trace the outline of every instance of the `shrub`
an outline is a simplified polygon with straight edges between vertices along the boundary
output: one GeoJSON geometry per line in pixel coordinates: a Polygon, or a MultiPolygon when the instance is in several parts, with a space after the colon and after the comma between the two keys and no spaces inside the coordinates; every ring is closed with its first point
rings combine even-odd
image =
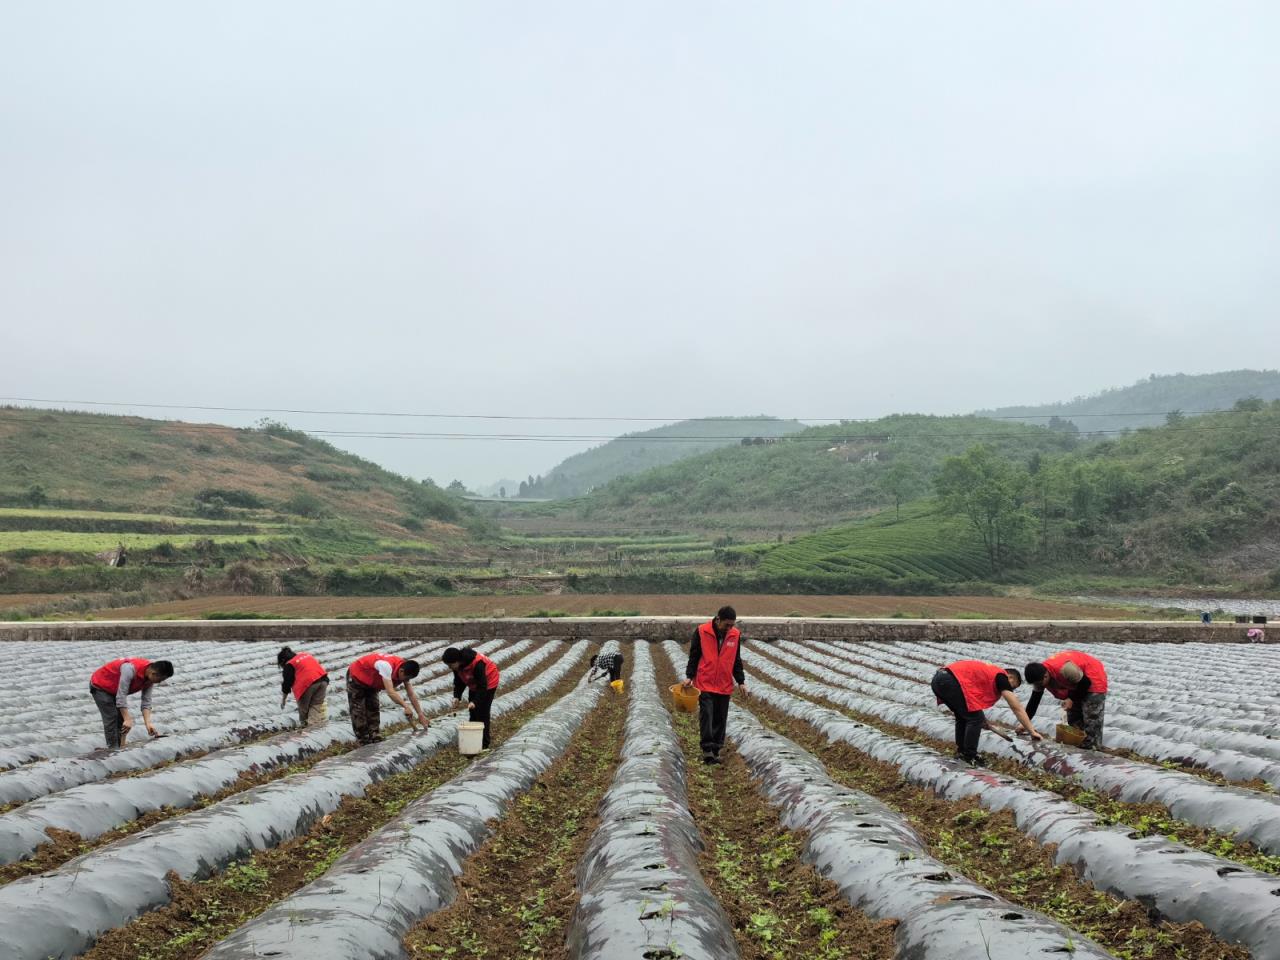
{"type": "Polygon", "coordinates": [[[284,505],[284,509],[288,512],[300,516],[310,518],[317,518],[325,515],[325,504],[323,500],[313,493],[303,490],[297,490],[284,505]]]}

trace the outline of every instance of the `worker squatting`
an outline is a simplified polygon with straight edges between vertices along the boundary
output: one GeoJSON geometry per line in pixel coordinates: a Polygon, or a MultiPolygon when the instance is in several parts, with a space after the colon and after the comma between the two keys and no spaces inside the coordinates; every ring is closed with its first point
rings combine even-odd
{"type": "MultiPolygon", "coordinates": [[[[1108,677],[1102,662],[1080,650],[1066,650],[1020,669],[977,660],[958,660],[937,670],[930,684],[935,697],[954,714],[956,759],[980,765],[979,742],[982,731],[991,728],[984,711],[1003,699],[1029,737],[1041,740],[1031,722],[1046,691],[1063,703],[1068,725],[1083,733],[1082,746],[1088,750],[1102,748],[1108,677]],[[1034,688],[1025,710],[1015,692],[1026,678],[1034,688]]],[[[741,636],[734,607],[724,605],[711,620],[698,626],[692,638],[683,687],[698,690],[700,741],[703,763],[720,764],[732,695],[747,693],[741,657],[741,636]]],[[[403,710],[406,721],[431,726],[412,685],[421,670],[418,661],[376,651],[352,660],[346,671],[348,706],[353,731],[361,745],[379,742],[382,693],[403,710]]],[[[103,665],[91,675],[90,692],[100,712],[108,748],[123,747],[134,725],[128,697],[141,693],[140,709],[147,733],[159,737],[152,720],[152,689],[175,674],[171,661],[124,657],[103,665]]],[[[449,648],[440,657],[454,674],[452,710],[461,708],[464,691],[472,721],[483,723],[483,750],[489,750],[491,741],[491,708],[500,683],[500,670],[490,658],[470,648],[449,648]]],[[[303,727],[327,721],[328,672],[312,654],[285,647],[278,652],[277,664],[281,672],[281,709],[293,695],[303,727]]],[[[622,654],[592,657],[589,681],[605,677],[617,682],[624,668],[622,654]]]]}

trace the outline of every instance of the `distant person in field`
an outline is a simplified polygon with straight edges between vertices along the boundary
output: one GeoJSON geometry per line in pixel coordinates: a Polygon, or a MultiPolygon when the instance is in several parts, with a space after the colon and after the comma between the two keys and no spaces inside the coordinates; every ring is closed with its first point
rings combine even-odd
{"type": "Polygon", "coordinates": [[[719,764],[726,734],[727,718],[732,694],[736,691],[746,696],[745,681],[741,658],[740,632],[736,627],[736,612],[732,606],[723,606],[712,620],[699,626],[693,636],[683,686],[687,689],[695,687],[699,690],[699,711],[700,743],[704,764],[719,764]]]}
{"type": "Polygon", "coordinates": [[[961,660],[937,670],[931,682],[931,687],[939,703],[946,705],[955,715],[956,757],[974,765],[983,763],[978,751],[981,731],[989,726],[984,711],[1003,698],[1032,740],[1044,739],[1036,730],[1014,691],[1022,684],[1022,676],[1018,670],[976,660],[961,660]]]}
{"type": "Polygon", "coordinates": [[[621,679],[624,665],[624,658],[621,652],[602,656],[593,654],[590,661],[590,671],[587,682],[591,683],[600,677],[608,676],[610,683],[621,679]]]}
{"type": "Polygon", "coordinates": [[[128,696],[141,692],[141,708],[144,725],[149,735],[155,737],[160,736],[152,723],[152,688],[174,675],[174,669],[170,660],[152,661],[142,658],[125,658],[111,661],[97,669],[91,676],[90,691],[102,717],[106,746],[113,749],[124,746],[135,723],[128,707],[128,696]]]}
{"type": "Polygon", "coordinates": [[[1106,698],[1108,687],[1106,669],[1100,660],[1078,650],[1066,650],[1055,654],[1042,662],[1027,663],[1024,672],[1027,680],[1033,684],[1033,692],[1028,703],[1027,712],[1030,717],[1035,716],[1044,692],[1047,690],[1067,708],[1067,724],[1084,732],[1083,748],[1096,749],[1102,748],[1106,698]]]}
{"type": "Polygon", "coordinates": [[[296,654],[287,646],[280,650],[277,661],[282,673],[281,691],[282,695],[281,709],[286,705],[288,696],[292,692],[297,704],[300,724],[305,727],[314,724],[323,724],[327,718],[326,698],[329,681],[328,674],[314,656],[305,652],[296,654]]]}
{"type": "Polygon", "coordinates": [[[371,653],[358,658],[349,665],[347,676],[347,690],[351,722],[357,738],[362,745],[380,742],[380,693],[385,691],[393,702],[400,706],[409,722],[413,722],[416,716],[425,728],[429,727],[429,721],[422,709],[411,682],[421,672],[418,662],[383,653],[371,653]],[[409,703],[395,689],[402,686],[409,703]]]}
{"type": "Polygon", "coordinates": [[[482,749],[489,750],[491,739],[491,709],[500,679],[498,667],[491,659],[469,647],[459,649],[450,647],[443,652],[442,661],[454,672],[453,709],[459,708],[462,703],[461,697],[465,688],[468,696],[468,707],[471,721],[483,723],[482,749]]]}

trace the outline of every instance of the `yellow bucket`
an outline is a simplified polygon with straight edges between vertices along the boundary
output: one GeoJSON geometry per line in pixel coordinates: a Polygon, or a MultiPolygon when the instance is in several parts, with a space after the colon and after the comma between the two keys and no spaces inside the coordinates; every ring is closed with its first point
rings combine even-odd
{"type": "Polygon", "coordinates": [[[682,684],[674,684],[670,688],[676,708],[685,712],[696,712],[698,708],[698,699],[699,691],[695,688],[685,689],[682,684]]]}
{"type": "Polygon", "coordinates": [[[1060,743],[1076,746],[1080,746],[1083,742],[1085,738],[1085,732],[1069,725],[1060,723],[1056,725],[1055,734],[1055,739],[1060,743]]]}
{"type": "Polygon", "coordinates": [[[611,681],[610,685],[617,693],[621,694],[624,690],[625,682],[621,679],[611,681]]]}

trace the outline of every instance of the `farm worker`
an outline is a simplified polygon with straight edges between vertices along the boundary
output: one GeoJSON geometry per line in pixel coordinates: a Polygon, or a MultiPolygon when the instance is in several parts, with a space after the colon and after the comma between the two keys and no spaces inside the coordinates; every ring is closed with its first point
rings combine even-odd
{"type": "Polygon", "coordinates": [[[90,691],[102,717],[107,748],[123,747],[134,724],[128,706],[128,696],[141,692],[141,708],[145,728],[152,737],[159,736],[152,722],[152,688],[172,676],[174,672],[173,664],[168,660],[152,661],[142,658],[125,658],[111,661],[97,669],[91,676],[90,691]]]}
{"type": "Polygon", "coordinates": [[[406,719],[412,723],[416,715],[424,728],[429,727],[429,721],[422,709],[411,682],[421,671],[418,662],[378,652],[362,656],[350,664],[347,675],[347,688],[350,716],[355,734],[361,745],[380,742],[380,691],[385,690],[391,699],[403,709],[406,719]],[[401,685],[412,707],[395,690],[401,685]]]}
{"type": "Polygon", "coordinates": [[[719,754],[724,745],[730,700],[735,689],[746,696],[745,681],[741,658],[740,632],[735,625],[737,617],[734,608],[728,605],[721,607],[714,619],[697,627],[692,640],[683,688],[696,687],[699,691],[699,713],[700,741],[704,764],[717,764],[721,762],[719,754]]]}
{"type": "Polygon", "coordinates": [[[491,709],[500,678],[498,667],[490,658],[468,647],[459,649],[450,647],[443,652],[442,660],[454,672],[453,709],[459,708],[464,687],[468,692],[468,705],[471,721],[484,723],[482,749],[490,747],[491,723],[491,709]]]}
{"type": "Polygon", "coordinates": [[[1068,725],[1083,730],[1085,735],[1082,746],[1089,750],[1102,747],[1106,696],[1108,687],[1106,671],[1100,660],[1078,650],[1064,650],[1040,662],[1028,663],[1025,668],[1025,676],[1034,688],[1026,711],[1031,718],[1035,716],[1043,694],[1047,690],[1056,698],[1063,701],[1068,714],[1067,719],[1068,725]]]}
{"type": "Polygon", "coordinates": [[[305,652],[295,654],[287,645],[278,653],[278,666],[282,672],[282,694],[281,709],[286,705],[288,696],[292,691],[298,707],[299,721],[302,726],[310,726],[312,722],[323,723],[327,718],[326,698],[329,679],[326,671],[313,655],[305,652]]]}
{"type": "Polygon", "coordinates": [[[591,670],[588,677],[588,683],[593,682],[600,677],[607,676],[611,682],[619,680],[623,671],[624,661],[623,655],[619,653],[602,656],[593,654],[590,662],[591,670]]]}
{"type": "Polygon", "coordinates": [[[989,725],[983,711],[1003,698],[1023,728],[1034,741],[1044,739],[1035,729],[1013,690],[1021,685],[1022,677],[1018,670],[976,660],[964,660],[954,662],[938,670],[931,681],[931,687],[939,703],[945,704],[955,715],[956,757],[976,765],[982,762],[977,752],[981,731],[989,725]]]}

